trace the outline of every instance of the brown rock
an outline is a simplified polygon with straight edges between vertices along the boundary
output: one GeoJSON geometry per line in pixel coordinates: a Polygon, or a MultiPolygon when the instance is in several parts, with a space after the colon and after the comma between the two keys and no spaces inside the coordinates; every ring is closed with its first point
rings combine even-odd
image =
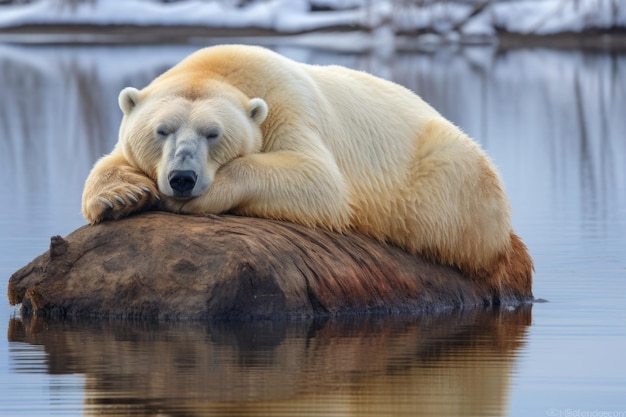
{"type": "Polygon", "coordinates": [[[362,235],[342,235],[279,221],[225,215],[209,217],[183,216],[159,212],[150,212],[115,221],[81,227],[65,238],[53,236],[50,249],[14,274],[9,280],[8,295],[11,305],[22,303],[22,315],[179,319],[235,319],[308,317],[322,315],[377,313],[408,313],[464,306],[525,303],[532,300],[532,293],[507,287],[506,283],[499,289],[485,288],[463,276],[457,269],[433,263],[362,235]]]}

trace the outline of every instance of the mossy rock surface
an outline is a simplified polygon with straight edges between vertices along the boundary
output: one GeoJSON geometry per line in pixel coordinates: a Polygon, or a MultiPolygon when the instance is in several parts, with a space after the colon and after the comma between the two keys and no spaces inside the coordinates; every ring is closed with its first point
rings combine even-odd
{"type": "Polygon", "coordinates": [[[225,215],[208,217],[183,216],[160,212],[147,212],[121,220],[83,226],[64,238],[52,237],[50,249],[14,274],[9,280],[8,295],[11,305],[22,303],[22,315],[61,317],[112,317],[142,319],[269,319],[362,314],[398,314],[497,304],[521,304],[532,300],[532,292],[520,293],[504,286],[497,290],[484,287],[462,275],[457,269],[436,264],[359,234],[343,235],[272,220],[225,215]]]}

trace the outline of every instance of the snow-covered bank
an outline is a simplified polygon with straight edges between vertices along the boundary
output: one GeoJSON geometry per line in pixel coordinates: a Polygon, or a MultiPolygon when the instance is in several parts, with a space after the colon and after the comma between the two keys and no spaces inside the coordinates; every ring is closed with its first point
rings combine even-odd
{"type": "MultiPolygon", "coordinates": [[[[537,36],[565,34],[625,32],[626,28],[626,7],[617,5],[623,0],[512,0],[506,1],[450,0],[446,1],[418,0],[271,0],[238,1],[216,0],[211,1],[191,0],[164,2],[149,0],[41,0],[25,3],[12,3],[0,6],[0,34],[25,35],[35,27],[57,27],[56,32],[64,32],[58,27],[71,26],[70,35],[76,34],[76,27],[95,26],[103,36],[114,27],[133,27],[137,30],[152,27],[175,27],[180,30],[201,28],[228,29],[232,35],[239,30],[253,28],[280,34],[292,35],[320,31],[342,31],[355,31],[365,34],[375,33],[377,40],[385,33],[389,39],[398,34],[420,37],[426,42],[471,42],[492,40],[500,33],[537,36]],[[16,28],[29,28],[16,33],[16,28]]],[[[84,37],[78,42],[89,42],[90,37],[84,37]]]]}

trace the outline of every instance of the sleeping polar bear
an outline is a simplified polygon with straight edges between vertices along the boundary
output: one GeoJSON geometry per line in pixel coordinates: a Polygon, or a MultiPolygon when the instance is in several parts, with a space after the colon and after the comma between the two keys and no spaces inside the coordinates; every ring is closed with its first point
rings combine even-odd
{"type": "Polygon", "coordinates": [[[497,289],[502,282],[522,288],[530,287],[533,264],[526,248],[513,231],[510,218],[510,205],[497,171],[478,145],[414,93],[396,84],[364,73],[337,66],[312,66],[293,61],[261,47],[232,45],[209,47],[194,53],[140,90],[128,86],[120,93],[119,103],[124,115],[115,149],[96,163],[85,184],[82,212],[90,223],[119,218],[154,205],[160,199],[159,206],[172,212],[205,215],[229,212],[243,215],[279,219],[340,232],[357,231],[445,264],[456,266],[473,279],[497,289]]]}

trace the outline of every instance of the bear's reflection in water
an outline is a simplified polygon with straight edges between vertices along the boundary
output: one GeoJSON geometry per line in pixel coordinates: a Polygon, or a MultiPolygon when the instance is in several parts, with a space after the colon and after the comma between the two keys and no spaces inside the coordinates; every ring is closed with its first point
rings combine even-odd
{"type": "Polygon", "coordinates": [[[48,357],[48,373],[53,374],[83,374],[85,378],[84,415],[317,415],[353,416],[372,415],[469,415],[506,415],[512,368],[531,321],[531,305],[526,305],[513,310],[474,310],[407,318],[357,318],[337,320],[295,322],[201,323],[54,322],[35,319],[28,321],[10,320],[9,341],[43,345],[48,357]]]}

